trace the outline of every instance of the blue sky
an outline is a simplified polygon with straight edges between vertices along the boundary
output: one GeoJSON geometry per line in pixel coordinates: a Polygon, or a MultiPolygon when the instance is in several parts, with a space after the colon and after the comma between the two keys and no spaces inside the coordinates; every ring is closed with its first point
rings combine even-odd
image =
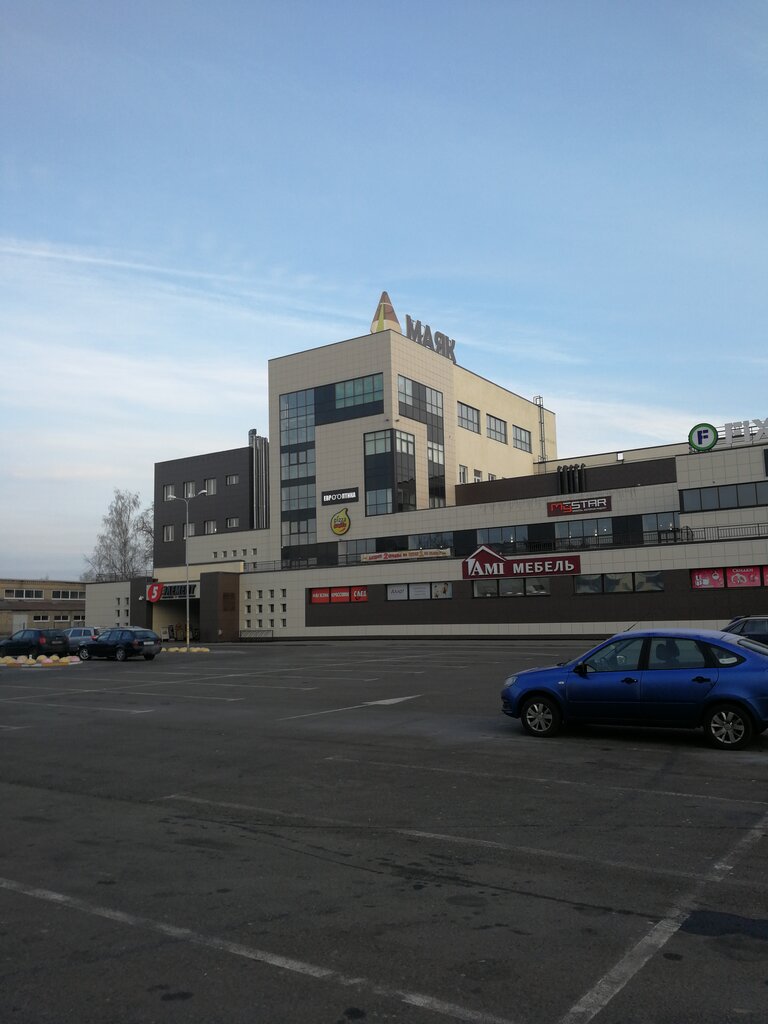
{"type": "Polygon", "coordinates": [[[268,358],[367,333],[381,290],[388,290],[402,323],[406,311],[455,337],[460,364],[529,398],[540,394],[557,416],[560,457],[684,440],[691,425],[766,416],[768,289],[768,6],[756,0],[609,0],[394,0],[390,3],[202,0],[0,0],[0,328],[3,380],[0,408],[0,576],[80,576],[115,486],[136,491],[150,503],[155,461],[244,445],[250,428],[267,429],[266,378],[268,358]]]}

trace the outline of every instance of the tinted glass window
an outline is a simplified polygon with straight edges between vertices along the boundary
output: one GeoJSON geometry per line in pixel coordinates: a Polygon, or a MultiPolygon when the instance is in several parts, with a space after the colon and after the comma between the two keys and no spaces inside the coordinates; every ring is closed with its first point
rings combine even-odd
{"type": "Polygon", "coordinates": [[[728,667],[740,664],[745,660],[744,657],[733,651],[713,645],[702,645],[707,649],[716,663],[721,667],[728,667]]]}
{"type": "Polygon", "coordinates": [[[657,638],[652,641],[648,664],[648,668],[652,670],[685,669],[706,667],[707,662],[704,652],[695,640],[686,638],[671,638],[657,638]]]}
{"type": "Polygon", "coordinates": [[[583,663],[590,672],[608,672],[630,670],[635,670],[639,667],[640,659],[645,638],[641,638],[622,639],[609,643],[587,659],[583,663]]]}

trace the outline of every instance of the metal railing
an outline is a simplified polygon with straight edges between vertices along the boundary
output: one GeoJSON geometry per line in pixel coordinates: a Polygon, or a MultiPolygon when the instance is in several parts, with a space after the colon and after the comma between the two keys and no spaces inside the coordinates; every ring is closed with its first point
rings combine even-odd
{"type": "MultiPolygon", "coordinates": [[[[561,538],[543,541],[526,540],[500,544],[491,542],[485,545],[508,557],[532,554],[562,553],[623,548],[709,543],[721,541],[768,538],[768,522],[741,526],[683,527],[616,535],[602,535],[578,538],[561,538]]],[[[244,563],[244,571],[253,573],[308,569],[344,567],[364,565],[373,572],[377,566],[394,564],[390,562],[362,562],[359,555],[340,555],[337,559],[327,558],[317,558],[248,562],[244,563]]],[[[409,560],[410,566],[416,562],[436,561],[445,559],[425,558],[409,560]]],[[[463,557],[455,554],[452,548],[452,558],[463,557]]]]}

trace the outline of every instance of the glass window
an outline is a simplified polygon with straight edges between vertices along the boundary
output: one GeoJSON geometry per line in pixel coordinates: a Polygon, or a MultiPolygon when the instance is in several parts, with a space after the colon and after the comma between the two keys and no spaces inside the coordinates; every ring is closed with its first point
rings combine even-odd
{"type": "Polygon", "coordinates": [[[226,485],[231,486],[239,484],[239,474],[230,474],[226,476],[226,485]]]}
{"type": "Polygon", "coordinates": [[[174,540],[174,525],[163,525],[163,542],[170,542],[174,540]]]}
{"type": "Polygon", "coordinates": [[[655,639],[651,642],[648,663],[648,670],[662,670],[678,668],[688,669],[706,667],[707,662],[703,651],[699,646],[697,642],[691,639],[669,637],[660,639],[655,639]]]}
{"type": "Polygon", "coordinates": [[[551,592],[551,579],[547,577],[534,578],[530,577],[525,579],[525,590],[526,596],[548,596],[551,592]]]}
{"type": "Polygon", "coordinates": [[[498,581],[499,596],[504,597],[517,597],[524,596],[525,592],[524,580],[521,578],[505,578],[498,581]]]}
{"type": "Polygon", "coordinates": [[[752,483],[737,484],[737,496],[738,504],[741,508],[756,505],[756,485],[752,483]]]}
{"type": "Polygon", "coordinates": [[[473,583],[473,596],[481,598],[494,598],[498,596],[498,581],[494,580],[475,580],[473,583]]]}
{"type": "Polygon", "coordinates": [[[190,522],[189,524],[185,523],[182,526],[182,535],[185,540],[189,537],[193,537],[195,534],[195,522],[190,522]]]}
{"type": "Polygon", "coordinates": [[[701,501],[701,507],[702,511],[709,510],[716,510],[718,507],[718,487],[708,487],[700,489],[701,501]]]}
{"type": "Polygon", "coordinates": [[[574,593],[579,595],[586,594],[599,594],[603,592],[603,579],[602,574],[583,574],[574,576],[574,593]]]}
{"type": "Polygon", "coordinates": [[[204,480],[204,488],[209,496],[217,494],[217,478],[208,478],[204,480]]]}
{"type": "Polygon", "coordinates": [[[369,516],[388,514],[392,512],[392,488],[382,488],[373,490],[366,492],[366,514],[369,516]]]}
{"type": "Polygon", "coordinates": [[[226,520],[226,524],[227,528],[234,529],[239,528],[239,517],[228,517],[226,520]]]}
{"type": "Polygon", "coordinates": [[[487,413],[487,436],[490,438],[505,444],[507,443],[507,422],[487,413]]]}
{"type": "Polygon", "coordinates": [[[364,377],[335,383],[335,408],[345,408],[383,400],[383,374],[375,374],[364,377]]]}
{"type": "Polygon", "coordinates": [[[531,432],[523,428],[513,424],[513,446],[527,452],[532,452],[531,432]]]}
{"type": "Polygon", "coordinates": [[[724,649],[714,645],[706,644],[702,644],[702,647],[709,652],[711,656],[720,667],[727,668],[741,663],[746,659],[732,651],[724,649]]]}
{"type": "Polygon", "coordinates": [[[634,588],[636,592],[658,591],[664,591],[665,587],[664,582],[664,575],[662,571],[644,571],[634,573],[634,588]]]}
{"type": "Polygon", "coordinates": [[[391,450],[391,431],[387,430],[383,430],[364,434],[364,451],[366,456],[388,452],[391,450]]]}
{"type": "Polygon", "coordinates": [[[217,530],[217,524],[215,520],[205,520],[204,523],[204,535],[211,535],[216,534],[217,530]]]}
{"type": "Polygon", "coordinates": [[[482,471],[478,469],[474,469],[474,483],[482,482],[482,471]]]}
{"type": "Polygon", "coordinates": [[[479,410],[464,403],[458,401],[457,405],[458,411],[458,425],[475,433],[480,433],[480,414],[479,410]]]}
{"type": "Polygon", "coordinates": [[[627,573],[608,573],[604,574],[604,593],[625,593],[633,591],[633,581],[632,572],[627,573]]]}
{"type": "Polygon", "coordinates": [[[687,512],[700,511],[702,507],[701,502],[701,494],[700,489],[689,489],[681,492],[682,502],[682,511],[687,512]]]}
{"type": "Polygon", "coordinates": [[[736,485],[719,486],[719,507],[723,509],[738,507],[737,489],[736,485]]]}
{"type": "Polygon", "coordinates": [[[633,671],[638,669],[645,638],[620,639],[610,642],[582,662],[589,673],[596,672],[633,671]]]}
{"type": "Polygon", "coordinates": [[[459,465],[459,484],[466,484],[468,481],[468,467],[463,465],[459,465]]]}
{"type": "Polygon", "coordinates": [[[395,431],[396,451],[415,457],[415,435],[399,431],[395,431]]]}
{"type": "Polygon", "coordinates": [[[183,485],[183,496],[186,498],[190,498],[195,496],[196,492],[196,486],[195,481],[185,481],[183,485]]]}
{"type": "Polygon", "coordinates": [[[163,500],[166,501],[173,500],[175,497],[175,484],[167,484],[163,486],[163,500]]]}

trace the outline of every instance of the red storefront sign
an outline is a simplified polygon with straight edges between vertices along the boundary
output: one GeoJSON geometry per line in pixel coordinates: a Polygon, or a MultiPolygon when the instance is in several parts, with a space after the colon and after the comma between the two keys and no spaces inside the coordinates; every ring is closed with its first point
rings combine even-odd
{"type": "Polygon", "coordinates": [[[146,595],[146,600],[151,603],[156,603],[161,599],[164,588],[164,584],[159,582],[153,582],[147,586],[146,595]]]}
{"type": "Polygon", "coordinates": [[[351,587],[351,602],[368,602],[368,593],[367,586],[351,587]]]}
{"type": "Polygon", "coordinates": [[[348,603],[350,599],[349,587],[332,587],[330,590],[330,603],[348,603]]]}
{"type": "Polygon", "coordinates": [[[735,567],[726,569],[726,581],[728,588],[735,588],[758,587],[761,585],[761,576],[760,567],[756,566],[748,567],[735,567]]]}
{"type": "Polygon", "coordinates": [[[563,499],[547,503],[547,513],[548,517],[557,516],[583,514],[589,512],[601,512],[612,511],[611,496],[600,496],[602,497],[563,499]]]}
{"type": "Polygon", "coordinates": [[[701,569],[691,570],[691,585],[693,589],[722,589],[725,585],[725,576],[722,569],[718,568],[716,569],[701,569]]]}
{"type": "Polygon", "coordinates": [[[506,558],[483,545],[462,562],[462,579],[469,579],[563,575],[581,574],[580,556],[574,555],[521,558],[506,558]]]}
{"type": "Polygon", "coordinates": [[[314,604],[317,603],[329,603],[330,599],[330,590],[327,588],[312,588],[310,592],[310,603],[314,604]]]}

